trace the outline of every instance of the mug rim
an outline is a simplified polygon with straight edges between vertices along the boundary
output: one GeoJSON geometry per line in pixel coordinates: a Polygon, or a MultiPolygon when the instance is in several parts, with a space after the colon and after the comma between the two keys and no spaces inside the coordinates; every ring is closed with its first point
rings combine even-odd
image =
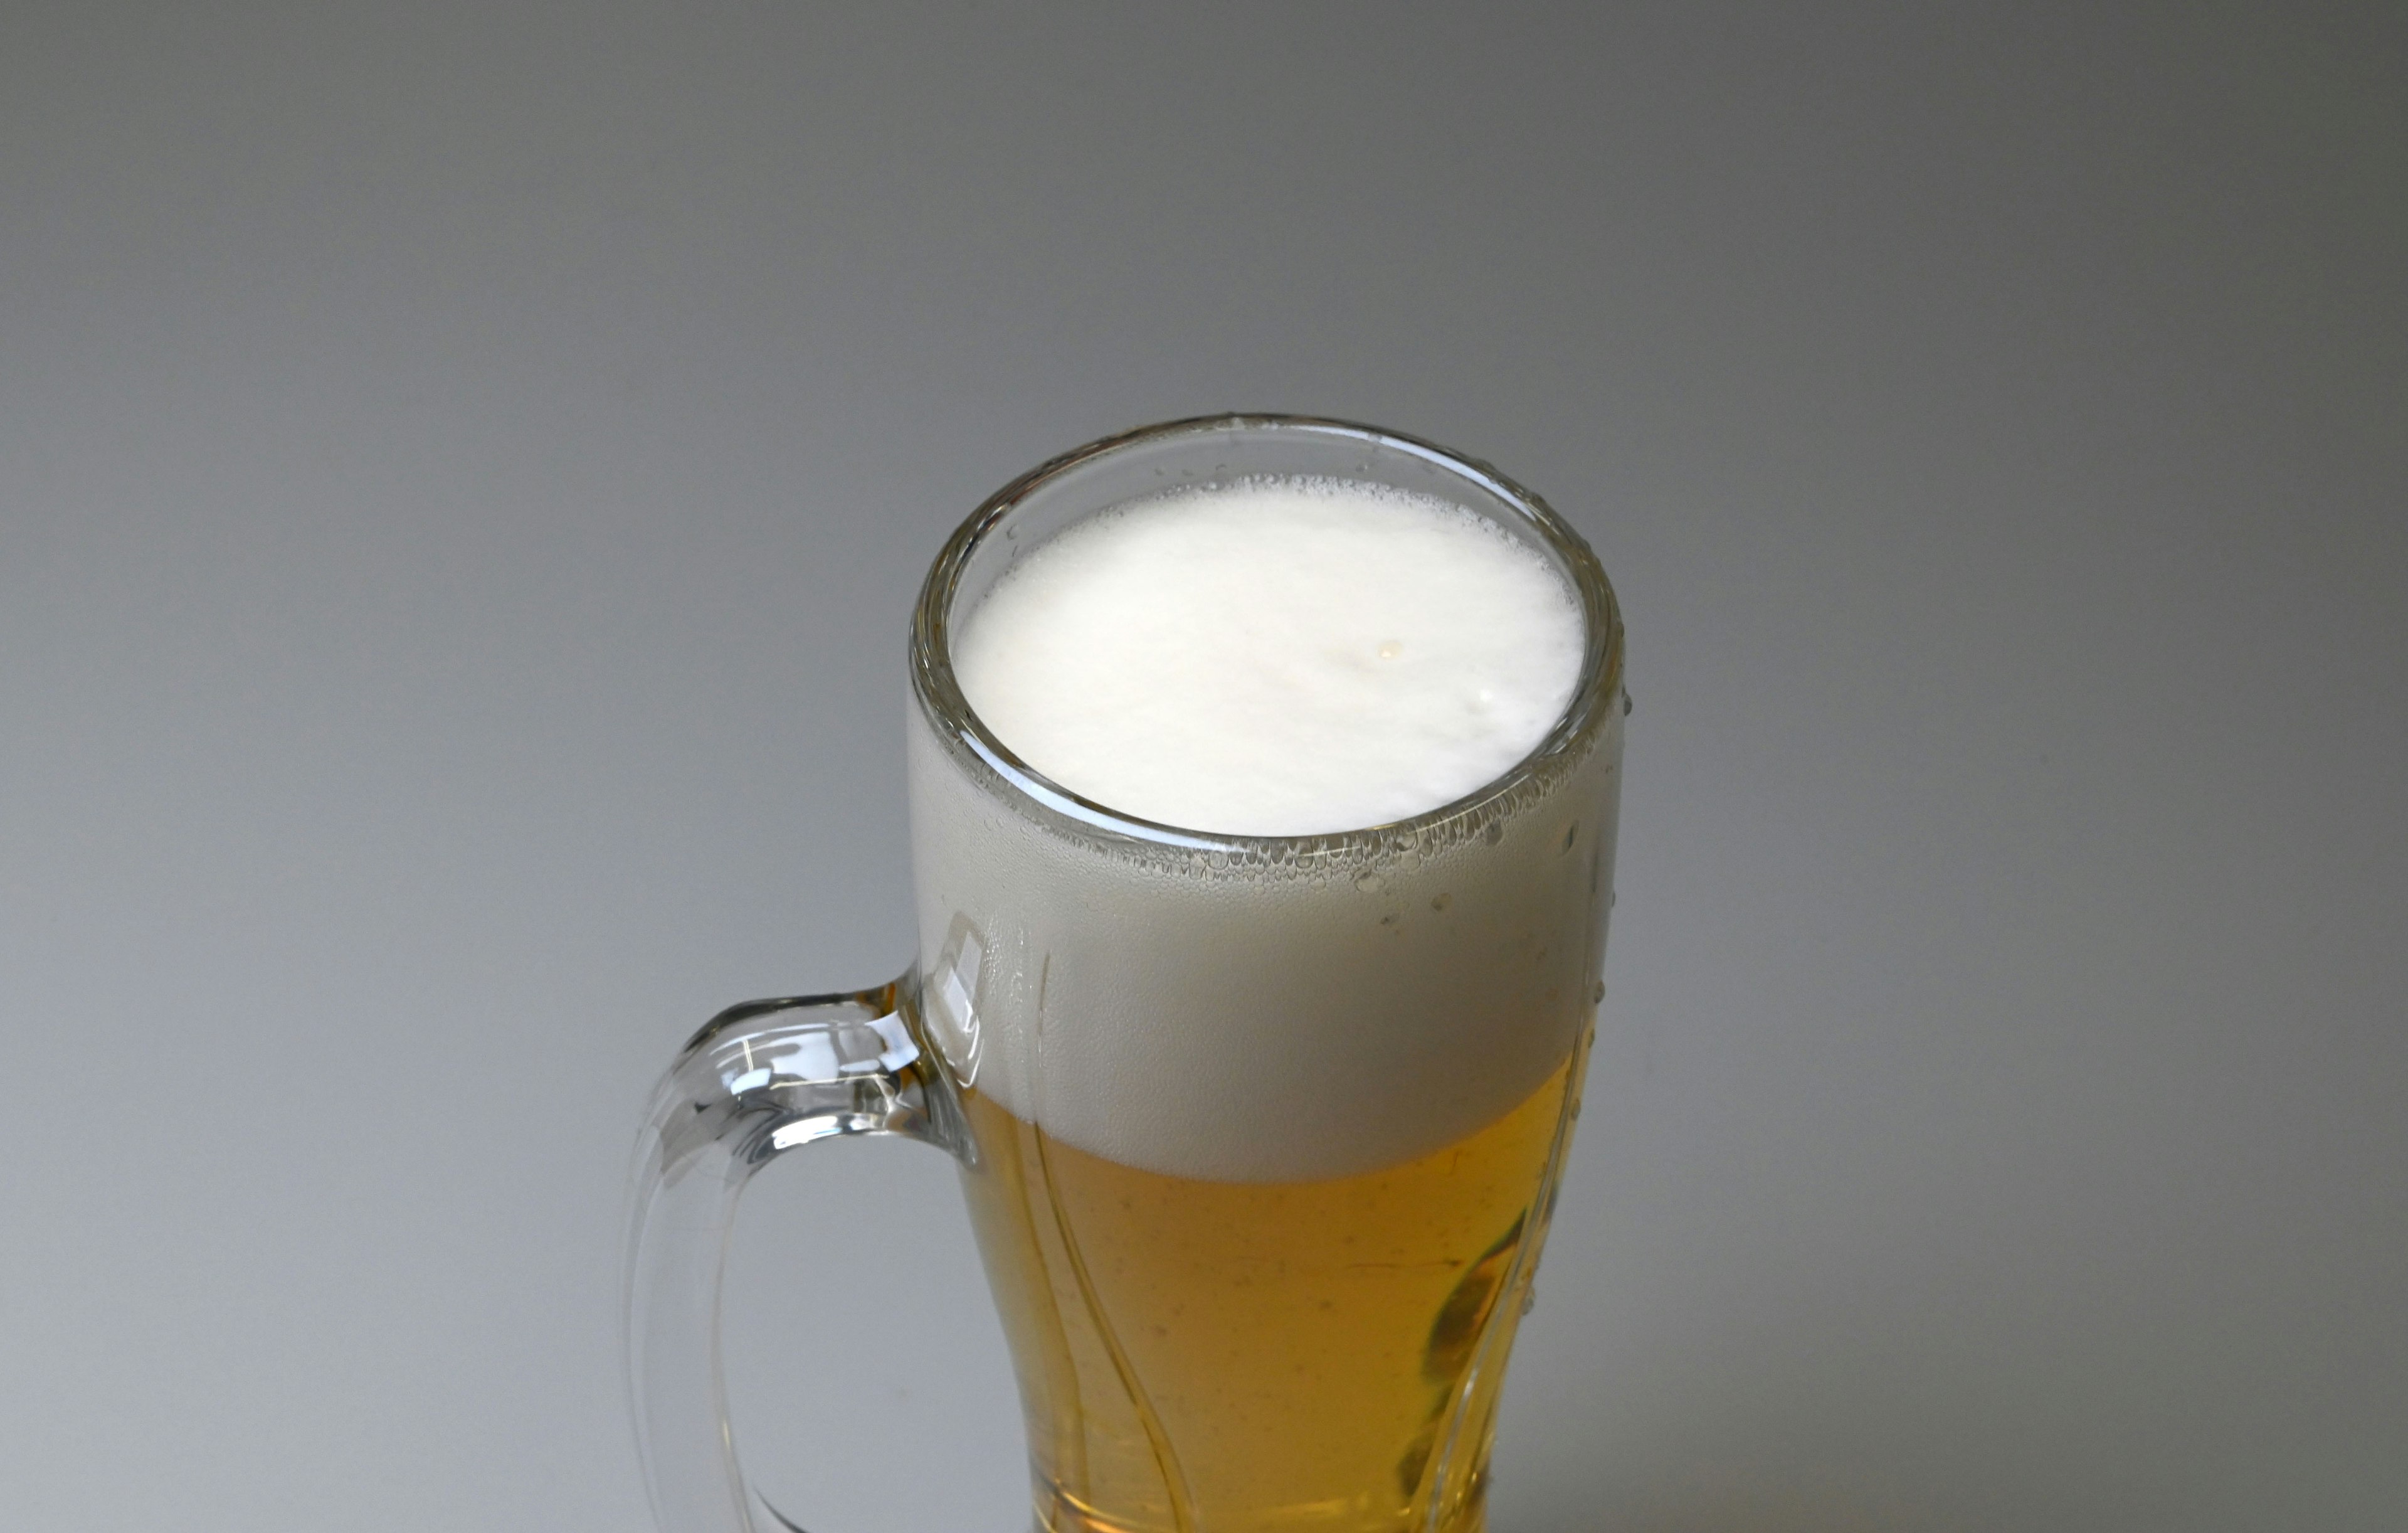
{"type": "Polygon", "coordinates": [[[1487,463],[1408,434],[1329,417],[1254,412],[1190,417],[1141,426],[1091,441],[1031,468],[993,494],[955,529],[932,564],[915,606],[911,627],[910,664],[913,695],[937,737],[953,752],[974,761],[1013,793],[1085,833],[1125,843],[1256,860],[1277,860],[1374,848],[1478,812],[1561,764],[1584,754],[1623,699],[1624,629],[1617,601],[1599,562],[1586,541],[1541,498],[1487,463]],[[1565,708],[1533,748],[1507,770],[1455,799],[1398,820],[1336,832],[1270,835],[1206,831],[1149,820],[1089,798],[1046,777],[1001,741],[969,705],[953,669],[950,643],[953,604],[973,556],[1032,497],[1084,465],[1134,447],[1219,432],[1290,434],[1369,444],[1422,459],[1451,476],[1472,482],[1518,515],[1548,548],[1575,588],[1584,623],[1583,668],[1565,708]]]}

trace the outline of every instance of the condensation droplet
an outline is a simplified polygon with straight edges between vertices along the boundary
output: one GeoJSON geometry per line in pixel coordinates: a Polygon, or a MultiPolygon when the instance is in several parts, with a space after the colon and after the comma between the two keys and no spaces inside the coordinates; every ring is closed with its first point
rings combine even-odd
{"type": "Polygon", "coordinates": [[[1596,982],[1593,988],[1592,998],[1592,1005],[1601,1003],[1605,991],[1604,985],[1601,980],[1596,982]]]}
{"type": "Polygon", "coordinates": [[[1384,660],[1394,660],[1401,655],[1403,646],[1400,640],[1389,639],[1381,643],[1377,649],[1378,657],[1384,660]]]}
{"type": "Polygon", "coordinates": [[[1376,893],[1384,886],[1384,881],[1378,873],[1367,871],[1356,877],[1354,882],[1358,891],[1366,893],[1376,893]]]}
{"type": "Polygon", "coordinates": [[[1579,832],[1579,824],[1576,820],[1567,828],[1560,850],[1561,852],[1569,853],[1575,842],[1579,832]]]}
{"type": "Polygon", "coordinates": [[[1494,846],[1501,841],[1503,835],[1502,822],[1491,822],[1484,833],[1484,838],[1487,844],[1494,846]]]}
{"type": "Polygon", "coordinates": [[[1448,909],[1452,902],[1451,893],[1440,892],[1430,900],[1430,907],[1435,911],[1442,912],[1448,909]]]}

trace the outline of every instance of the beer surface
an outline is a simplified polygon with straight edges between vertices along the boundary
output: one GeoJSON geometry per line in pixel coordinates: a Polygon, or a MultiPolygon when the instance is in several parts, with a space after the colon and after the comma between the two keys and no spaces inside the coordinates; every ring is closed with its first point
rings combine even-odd
{"type": "Polygon", "coordinates": [[[1540,555],[1484,519],[1444,502],[1370,485],[1309,480],[1249,481],[1130,503],[1056,535],[999,580],[957,631],[955,674],[968,702],[1005,746],[1058,784],[1124,813],[1182,827],[1232,834],[1298,835],[1345,831],[1408,818],[1457,798],[1500,776],[1532,750],[1565,709],[1581,668],[1583,623],[1569,585],[1540,555]]]}

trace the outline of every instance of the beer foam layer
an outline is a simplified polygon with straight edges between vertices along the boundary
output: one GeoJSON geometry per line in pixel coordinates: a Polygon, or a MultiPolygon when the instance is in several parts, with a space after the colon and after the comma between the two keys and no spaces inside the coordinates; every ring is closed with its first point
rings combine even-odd
{"type": "Polygon", "coordinates": [[[1263,480],[1195,491],[1125,505],[1065,530],[1005,574],[956,631],[953,663],[963,695],[996,738],[1037,771],[1089,799],[1140,818],[1193,829],[1249,835],[1297,835],[1344,831],[1404,819],[1458,798],[1502,775],[1531,750],[1561,714],[1578,679],[1584,641],[1580,613],[1566,580],[1537,552],[1465,509],[1381,487],[1326,480],[1263,480]]]}
{"type": "MultiPolygon", "coordinates": [[[[1590,1022],[1601,967],[1618,800],[1621,709],[1542,757],[1509,791],[1406,827],[1389,823],[1456,800],[1515,766],[1561,714],[1577,675],[1582,623],[1560,576],[1470,512],[1375,488],[1287,481],[1140,503],[1074,525],[996,582],[954,654],[956,673],[1013,664],[1009,646],[983,647],[1028,616],[1001,602],[1043,605],[1055,579],[1132,585],[1124,628],[1088,628],[1084,641],[1109,664],[1049,675],[1154,675],[1162,695],[1130,681],[1120,732],[1177,742],[1053,752],[1000,697],[1025,679],[962,676],[973,706],[998,738],[1050,777],[1109,807],[1202,831],[1269,824],[1364,832],[1202,850],[1120,838],[1028,799],[913,708],[909,755],[924,1017],[955,1078],[1066,1143],[1147,1170],[1227,1182],[1310,1181],[1378,1169],[1429,1153],[1501,1118],[1547,1081],[1590,1022]],[[1220,648],[1278,681],[1283,654],[1311,679],[1285,692],[1268,681],[1250,705],[1190,683],[1180,636],[1220,648]],[[1384,672],[1379,643],[1437,650],[1452,635],[1476,661],[1384,672]],[[1390,679],[1419,675],[1439,696],[1417,701],[1390,679]],[[1274,792],[1214,779],[1266,773],[1286,785],[1274,792]],[[1493,673],[1487,709],[1467,706],[1464,691],[1493,673]],[[1211,721],[1202,731],[1176,724],[1183,711],[1211,721]],[[1354,727],[1379,737],[1380,750],[1346,738],[1354,727]],[[1442,622],[1416,609],[1455,602],[1442,622]]],[[[1108,738],[1112,721],[1099,712],[1084,732],[1108,738]]]]}

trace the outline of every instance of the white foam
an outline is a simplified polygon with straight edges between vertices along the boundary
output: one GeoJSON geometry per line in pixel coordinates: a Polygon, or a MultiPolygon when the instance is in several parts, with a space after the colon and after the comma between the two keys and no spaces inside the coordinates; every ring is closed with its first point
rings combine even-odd
{"type": "Polygon", "coordinates": [[[1135,503],[1069,528],[1002,577],[955,634],[954,672],[968,703],[1007,747],[1053,781],[1127,814],[1188,828],[1261,836],[1329,833],[1400,820],[1453,800],[1498,777],[1534,747],[1561,712],[1578,678],[1584,633],[1568,583],[1539,554],[1468,511],[1437,500],[1357,484],[1287,480],[1248,483],[1135,503]]]}
{"type": "MultiPolygon", "coordinates": [[[[927,1019],[955,1074],[1068,1143],[1146,1169],[1229,1181],[1302,1181],[1374,1169],[1431,1152],[1500,1116],[1556,1069],[1589,1019],[1601,964],[1618,796],[1620,710],[1506,796],[1419,828],[1224,857],[1091,835],[1015,795],[944,742],[915,707],[909,760],[927,1019]]],[[[998,582],[955,648],[956,671],[987,726],[1039,770],[1111,807],[1200,830],[1374,825],[1455,800],[1518,762],[1560,714],[1574,679],[1548,671],[1580,656],[1580,618],[1559,576],[1469,513],[1369,489],[1287,483],[1145,504],[1082,523],[998,582]],[[1109,712],[1067,734],[1102,746],[1057,753],[1025,721],[1074,713],[1062,699],[1001,704],[988,642],[1027,616],[1000,602],[1047,603],[1045,582],[1074,578],[1143,586],[1154,602],[1117,602],[1124,618],[1059,646],[1056,675],[1169,674],[1182,679],[1157,696],[1140,684],[1096,695],[1140,724],[1114,731],[1109,712]],[[1230,707],[1245,689],[1201,680],[1181,642],[1276,675],[1280,647],[1316,646],[1312,683],[1230,707]],[[1384,670],[1375,646],[1394,639],[1437,651],[1420,671],[1384,670]],[[1510,709],[1463,707],[1469,676],[1518,699],[1510,709]],[[1120,560],[1143,553],[1154,573],[1134,575],[1120,560]]]]}

